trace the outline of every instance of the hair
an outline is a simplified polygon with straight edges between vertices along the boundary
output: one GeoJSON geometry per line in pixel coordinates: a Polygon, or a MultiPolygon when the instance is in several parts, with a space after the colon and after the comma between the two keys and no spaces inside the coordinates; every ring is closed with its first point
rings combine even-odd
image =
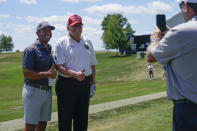
{"type": "Polygon", "coordinates": [[[187,3],[193,10],[197,16],[197,3],[187,3]]]}

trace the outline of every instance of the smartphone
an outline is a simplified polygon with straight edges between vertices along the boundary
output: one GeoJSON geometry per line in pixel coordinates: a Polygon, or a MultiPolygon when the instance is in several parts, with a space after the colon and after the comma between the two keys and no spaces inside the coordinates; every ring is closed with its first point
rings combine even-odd
{"type": "Polygon", "coordinates": [[[156,23],[157,27],[162,31],[160,32],[165,32],[166,30],[166,18],[164,14],[157,14],[156,17],[156,23]]]}

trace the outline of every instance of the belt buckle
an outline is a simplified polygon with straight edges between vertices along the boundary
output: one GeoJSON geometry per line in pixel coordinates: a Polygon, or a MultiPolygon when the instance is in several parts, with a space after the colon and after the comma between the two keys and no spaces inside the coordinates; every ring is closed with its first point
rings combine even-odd
{"type": "Polygon", "coordinates": [[[39,89],[44,90],[42,85],[38,85],[39,87],[39,89]]]}
{"type": "Polygon", "coordinates": [[[90,79],[92,75],[87,75],[89,76],[85,76],[85,79],[90,79]]]}
{"type": "Polygon", "coordinates": [[[48,87],[43,85],[39,85],[39,89],[49,91],[51,89],[49,88],[48,87]]]}

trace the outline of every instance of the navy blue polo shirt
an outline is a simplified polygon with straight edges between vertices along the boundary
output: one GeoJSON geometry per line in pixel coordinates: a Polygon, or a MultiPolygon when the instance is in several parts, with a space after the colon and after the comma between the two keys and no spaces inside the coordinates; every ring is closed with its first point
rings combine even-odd
{"type": "MultiPolygon", "coordinates": [[[[38,72],[43,72],[48,71],[54,62],[53,55],[52,57],[51,51],[51,47],[49,44],[49,48],[47,51],[45,48],[39,41],[40,40],[36,40],[36,42],[32,45],[28,47],[24,50],[23,57],[23,68],[31,70],[38,72]]],[[[28,85],[36,85],[34,84],[48,85],[48,78],[35,80],[31,79],[24,78],[24,83],[28,85]]]]}

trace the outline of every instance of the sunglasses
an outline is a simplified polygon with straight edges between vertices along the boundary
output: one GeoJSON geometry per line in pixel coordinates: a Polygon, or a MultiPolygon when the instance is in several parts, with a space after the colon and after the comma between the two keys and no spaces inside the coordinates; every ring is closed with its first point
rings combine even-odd
{"type": "Polygon", "coordinates": [[[181,10],[185,4],[183,0],[180,4],[179,2],[179,6],[181,10]]]}
{"type": "Polygon", "coordinates": [[[80,28],[84,25],[82,24],[77,24],[69,27],[76,28],[80,28]]]}

